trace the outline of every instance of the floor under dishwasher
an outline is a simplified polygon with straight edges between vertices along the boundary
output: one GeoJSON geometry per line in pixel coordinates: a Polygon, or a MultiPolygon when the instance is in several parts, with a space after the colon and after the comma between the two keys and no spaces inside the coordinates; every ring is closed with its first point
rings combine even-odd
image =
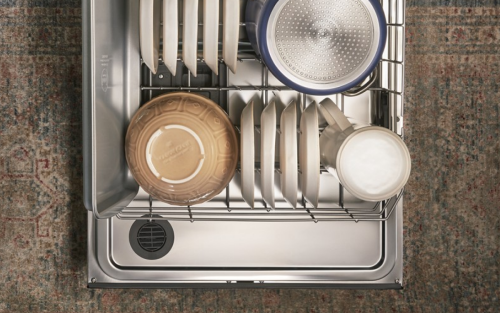
{"type": "MultiPolygon", "coordinates": [[[[178,209],[150,198],[131,178],[122,154],[123,135],[129,120],[137,108],[133,101],[143,104],[159,94],[176,90],[195,92],[211,99],[224,108],[237,128],[242,108],[251,100],[260,110],[271,101],[277,102],[278,114],[293,98],[304,106],[314,101],[319,102],[324,98],[301,94],[286,88],[251,54],[241,53],[237,74],[232,73],[220,62],[219,76],[214,75],[203,62],[198,63],[198,77],[193,77],[179,60],[177,77],[172,77],[161,61],[157,75],[152,75],[134,50],[138,41],[134,17],[139,2],[132,0],[120,8],[118,0],[98,2],[87,0],[83,3],[84,37],[90,40],[87,46],[91,47],[84,55],[84,66],[95,67],[87,73],[88,85],[84,90],[84,152],[88,160],[85,167],[86,205],[88,209],[88,286],[92,288],[147,288],[194,287],[236,288],[277,287],[402,288],[402,226],[403,199],[402,194],[378,205],[357,199],[342,188],[334,176],[323,170],[320,183],[320,203],[316,209],[308,205],[299,192],[298,199],[302,207],[296,210],[289,208],[280,191],[280,172],[275,173],[276,210],[268,209],[260,193],[260,173],[256,171],[255,209],[251,209],[242,199],[238,171],[227,189],[211,201],[192,209],[178,209]],[[173,231],[171,250],[164,257],[147,259],[137,254],[131,243],[131,229],[138,220],[146,222],[157,219],[167,219],[173,231]],[[121,35],[115,23],[126,25],[121,35]],[[380,219],[362,218],[374,213],[380,219]],[[99,119],[99,112],[105,112],[106,119],[99,119]],[[128,48],[128,53],[121,52],[117,47],[128,48]],[[101,79],[106,67],[105,86],[101,79]],[[241,218],[253,214],[259,218],[241,218]]],[[[383,5],[389,24],[388,45],[378,68],[376,83],[368,90],[352,98],[339,94],[330,96],[348,117],[358,121],[384,126],[402,135],[403,94],[404,0],[384,1],[383,5]]],[[[242,50],[249,49],[242,34],[242,50]]],[[[257,163],[260,152],[256,142],[257,163]]]]}

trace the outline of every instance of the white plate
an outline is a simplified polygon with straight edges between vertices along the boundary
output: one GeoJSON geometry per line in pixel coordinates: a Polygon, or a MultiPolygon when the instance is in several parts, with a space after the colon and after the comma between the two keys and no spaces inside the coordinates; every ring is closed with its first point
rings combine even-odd
{"type": "Polygon", "coordinates": [[[243,110],[241,116],[240,134],[241,178],[241,187],[243,199],[248,203],[252,209],[254,206],[255,176],[255,144],[254,131],[255,127],[254,118],[254,104],[252,100],[243,110]]]}
{"type": "Polygon", "coordinates": [[[236,73],[237,65],[237,56],[239,36],[240,22],[240,1],[232,0],[224,0],[223,5],[223,58],[225,63],[233,73],[236,73]]]}
{"type": "Polygon", "coordinates": [[[294,208],[296,208],[297,202],[298,167],[297,152],[297,109],[296,102],[292,101],[282,112],[280,124],[280,159],[281,181],[281,190],[286,201],[294,208]]]}
{"type": "Polygon", "coordinates": [[[218,75],[218,47],[219,25],[219,0],[204,0],[203,25],[203,55],[205,62],[216,75],[218,75]]]}
{"type": "Polygon", "coordinates": [[[274,101],[273,101],[264,108],[261,117],[261,158],[260,162],[261,166],[261,187],[262,197],[271,208],[275,209],[274,179],[275,177],[275,155],[276,133],[276,109],[274,101]]]}
{"type": "Polygon", "coordinates": [[[160,33],[160,26],[161,0],[140,0],[140,48],[143,61],[149,68],[153,74],[156,74],[158,67],[160,33]]]}
{"type": "Polygon", "coordinates": [[[178,0],[163,0],[163,61],[170,72],[174,77],[176,74],[177,65],[178,49],[178,0]]]}
{"type": "Polygon", "coordinates": [[[198,76],[197,75],[197,51],[198,29],[198,0],[184,0],[183,17],[183,43],[182,50],[183,60],[185,65],[191,72],[194,77],[198,76]]]}
{"type": "Polygon", "coordinates": [[[318,206],[320,175],[320,155],[319,140],[318,117],[317,105],[314,101],[305,109],[301,117],[300,124],[300,128],[299,161],[301,172],[301,187],[304,198],[315,208],[318,206]]]}

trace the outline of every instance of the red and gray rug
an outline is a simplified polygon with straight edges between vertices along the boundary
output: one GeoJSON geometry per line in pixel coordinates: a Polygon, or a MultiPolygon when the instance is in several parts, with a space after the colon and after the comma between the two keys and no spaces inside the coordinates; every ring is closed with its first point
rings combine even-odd
{"type": "Polygon", "coordinates": [[[500,2],[495,0],[407,0],[405,132],[413,163],[412,175],[406,190],[404,260],[405,290],[399,291],[323,290],[86,290],[86,211],[82,204],[81,79],[81,19],[80,0],[0,0],[0,278],[0,312],[315,312],[498,312],[500,292],[499,260],[500,234],[500,125],[499,106],[500,90],[500,2]]]}

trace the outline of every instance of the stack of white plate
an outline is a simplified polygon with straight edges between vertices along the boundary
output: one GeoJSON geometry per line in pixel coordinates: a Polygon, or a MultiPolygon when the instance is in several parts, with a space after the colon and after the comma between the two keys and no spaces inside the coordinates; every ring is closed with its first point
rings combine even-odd
{"type": "MultiPolygon", "coordinates": [[[[281,175],[280,185],[283,196],[292,208],[296,208],[299,189],[299,177],[302,194],[307,202],[314,207],[318,206],[320,176],[320,161],[318,115],[316,102],[309,104],[302,114],[300,121],[300,139],[297,134],[297,101],[291,101],[281,114],[279,125],[280,142],[279,147],[279,164],[281,175]],[[298,148],[298,140],[300,145],[300,152],[298,148]],[[299,175],[299,165],[301,170],[299,175]]],[[[275,209],[275,154],[278,118],[275,102],[271,102],[263,109],[260,124],[261,147],[260,164],[260,187],[263,198],[268,207],[275,209]]],[[[240,129],[241,135],[240,140],[241,188],[243,197],[250,207],[254,208],[255,188],[255,138],[254,103],[250,102],[242,111],[240,129]]]]}
{"type": "MultiPolygon", "coordinates": [[[[175,76],[177,71],[178,52],[179,12],[178,0],[140,0],[140,48],[143,61],[155,75],[157,71],[160,52],[160,30],[161,20],[163,15],[163,61],[170,72],[175,76]]],[[[198,50],[198,28],[199,24],[198,17],[198,0],[184,0],[182,11],[183,22],[182,27],[182,61],[195,77],[197,76],[198,50]]],[[[219,0],[204,0],[203,7],[203,60],[215,74],[218,74],[219,56],[219,0]]],[[[232,72],[236,73],[240,19],[240,1],[228,0],[223,0],[223,36],[222,40],[223,44],[222,57],[224,62],[232,72]]]]}

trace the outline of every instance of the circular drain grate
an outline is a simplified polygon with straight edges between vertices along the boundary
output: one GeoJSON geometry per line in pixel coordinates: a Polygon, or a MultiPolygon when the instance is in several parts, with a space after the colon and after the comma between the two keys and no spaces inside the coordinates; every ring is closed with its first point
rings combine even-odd
{"type": "MultiPolygon", "coordinates": [[[[161,258],[168,254],[174,243],[174,232],[172,227],[168,221],[164,220],[154,220],[154,218],[161,218],[157,215],[152,215],[153,220],[136,220],[131,226],[129,234],[129,242],[134,252],[141,257],[148,260],[153,260],[161,258]]],[[[150,216],[142,216],[146,218],[150,216]]]]}
{"type": "Polygon", "coordinates": [[[155,223],[147,223],[140,228],[137,235],[137,239],[140,247],[149,252],[154,252],[159,250],[163,247],[165,243],[167,238],[165,230],[159,224],[155,223]]]}

